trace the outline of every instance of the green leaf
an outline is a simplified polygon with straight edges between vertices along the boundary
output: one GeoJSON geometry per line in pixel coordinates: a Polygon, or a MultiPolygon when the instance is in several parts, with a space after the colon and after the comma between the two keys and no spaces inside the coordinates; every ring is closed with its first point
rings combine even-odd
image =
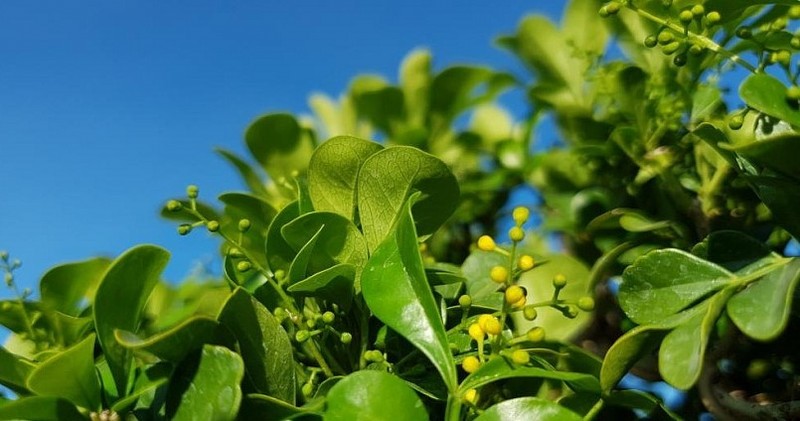
{"type": "Polygon", "coordinates": [[[729,148],[734,152],[752,162],[764,168],[767,168],[783,174],[796,180],[800,180],[800,165],[797,164],[796,157],[800,156],[800,136],[793,134],[785,134],[772,137],[740,146],[729,148]]]}
{"type": "Polygon", "coordinates": [[[81,407],[91,410],[96,410],[100,408],[100,383],[95,371],[94,358],[95,335],[92,334],[78,344],[59,353],[43,362],[30,373],[27,382],[28,389],[38,395],[64,398],[81,407]]]}
{"type": "Polygon", "coordinates": [[[422,49],[418,49],[409,53],[404,59],[401,65],[399,77],[400,86],[402,90],[405,103],[405,108],[410,125],[414,127],[422,127],[425,123],[425,118],[428,108],[429,91],[432,79],[431,70],[431,55],[429,51],[422,49]]]}
{"type": "Polygon", "coordinates": [[[800,185],[795,181],[784,178],[765,176],[757,177],[746,177],[753,187],[759,197],[771,211],[774,218],[780,226],[786,230],[795,238],[800,238],[800,215],[797,211],[800,207],[800,185]]]}
{"type": "Polygon", "coordinates": [[[705,295],[730,283],[735,277],[732,273],[720,266],[677,249],[664,249],[650,252],[638,259],[624,271],[618,297],[621,307],[632,320],[639,324],[657,323],[666,317],[678,312],[705,295]]]}
{"type": "Polygon", "coordinates": [[[565,10],[562,25],[564,36],[568,43],[583,54],[599,56],[605,51],[610,33],[603,19],[598,19],[598,11],[603,4],[601,0],[571,0],[565,10]]]}
{"type": "Polygon", "coordinates": [[[103,258],[94,258],[88,260],[60,265],[53,268],[43,275],[40,282],[41,301],[44,306],[71,316],[78,316],[84,305],[84,300],[92,300],[97,285],[110,264],[110,260],[103,258]]]}
{"type": "Polygon", "coordinates": [[[309,269],[308,266],[314,255],[314,251],[317,241],[321,238],[320,234],[324,227],[320,227],[316,233],[304,244],[295,257],[289,269],[288,278],[291,285],[304,279],[308,276],[309,269]]]}
{"type": "Polygon", "coordinates": [[[352,221],[355,221],[356,197],[356,184],[359,170],[368,157],[384,148],[379,144],[350,136],[337,136],[325,142],[316,149],[311,157],[308,175],[309,190],[315,210],[334,212],[352,221]]]}
{"type": "Polygon", "coordinates": [[[216,335],[219,324],[215,320],[205,317],[193,317],[185,320],[177,326],[144,339],[131,332],[118,329],[114,331],[115,338],[120,345],[132,351],[146,351],[164,360],[177,363],[181,361],[188,353],[201,348],[203,344],[210,342],[216,335]]]}
{"type": "Polygon", "coordinates": [[[26,381],[30,373],[34,369],[35,365],[22,357],[7,351],[5,347],[0,347],[0,384],[19,392],[27,390],[26,381]]]}
{"type": "Polygon", "coordinates": [[[697,87],[692,98],[691,121],[696,122],[708,117],[722,105],[722,98],[720,90],[715,86],[706,84],[702,84],[697,87]]]}
{"type": "Polygon", "coordinates": [[[290,265],[294,258],[296,252],[286,241],[281,233],[282,227],[298,217],[300,213],[297,201],[293,201],[280,210],[269,225],[266,238],[266,253],[269,266],[273,271],[281,270],[288,271],[290,265]]]}
{"type": "Polygon", "coordinates": [[[261,197],[269,197],[270,195],[266,188],[261,176],[244,160],[234,153],[222,148],[215,148],[215,151],[236,169],[242,179],[250,190],[257,195],[261,197]]]}
{"type": "Polygon", "coordinates": [[[474,306],[487,307],[494,310],[500,310],[504,302],[503,294],[498,291],[499,285],[491,281],[489,277],[489,273],[494,266],[506,266],[508,262],[506,257],[494,252],[475,250],[466,258],[462,266],[462,272],[466,280],[467,293],[471,298],[474,306]]]}
{"type": "Polygon", "coordinates": [[[161,274],[169,259],[169,253],[160,247],[149,245],[141,245],[128,250],[116,259],[108,269],[98,287],[93,308],[94,321],[99,341],[114,378],[118,390],[123,394],[128,390],[131,366],[131,352],[117,343],[113,333],[115,329],[125,330],[135,333],[139,327],[141,316],[148,297],[160,278],[161,274]]]}
{"type": "Polygon", "coordinates": [[[763,73],[757,73],[750,76],[741,83],[739,90],[739,94],[743,101],[749,106],[764,113],[785,121],[794,126],[800,126],[800,111],[793,107],[785,100],[787,87],[782,82],[770,75],[763,73]]]}
{"type": "Polygon", "coordinates": [[[414,227],[411,211],[413,201],[418,198],[418,194],[413,196],[402,207],[399,218],[389,235],[374,252],[367,264],[362,275],[362,292],[367,305],[376,317],[420,349],[431,361],[440,373],[449,390],[455,390],[457,383],[454,360],[450,351],[444,326],[430,286],[426,278],[422,258],[419,252],[417,234],[414,227]]]}
{"type": "Polygon", "coordinates": [[[790,263],[770,272],[761,279],[748,285],[746,289],[734,295],[727,303],[727,312],[731,319],[741,331],[751,338],[763,341],[768,341],[774,339],[783,332],[787,325],[791,312],[792,302],[797,285],[800,280],[800,260],[792,259],[790,263]]]}
{"type": "Polygon", "coordinates": [[[685,390],[690,388],[699,378],[703,363],[704,356],[709,336],[717,319],[734,290],[725,288],[707,301],[703,311],[696,312],[689,319],[684,321],[665,337],[659,350],[659,372],[668,383],[677,388],[685,390]]]}
{"type": "Polygon", "coordinates": [[[354,282],[356,274],[356,268],[352,265],[344,263],[336,265],[316,273],[302,280],[291,285],[287,290],[294,294],[298,294],[302,296],[312,296],[321,298],[335,303],[342,307],[345,311],[350,307],[354,293],[354,282]]]}
{"type": "Polygon", "coordinates": [[[453,212],[459,203],[459,186],[453,174],[443,162],[434,156],[411,147],[399,146],[382,150],[372,155],[365,161],[359,174],[357,196],[361,225],[370,250],[374,250],[388,234],[398,218],[407,199],[415,191],[421,192],[422,196],[412,207],[418,235],[432,234],[453,212]]]}
{"type": "Polygon", "coordinates": [[[219,196],[219,200],[225,204],[225,217],[221,222],[220,230],[231,238],[238,238],[240,234],[238,224],[241,219],[249,219],[251,223],[250,229],[242,235],[242,241],[241,248],[261,266],[267,266],[267,260],[263,252],[269,225],[278,212],[263,199],[246,193],[225,193],[219,196]]]}
{"type": "Polygon", "coordinates": [[[289,178],[293,171],[304,171],[314,148],[312,135],[307,129],[303,128],[291,114],[276,113],[265,115],[255,119],[245,131],[245,141],[253,157],[262,165],[274,182],[282,177],[289,178]]]}
{"type": "Polygon", "coordinates": [[[719,265],[732,272],[736,272],[750,265],[759,260],[770,256],[777,257],[765,244],[739,231],[724,230],[712,233],[701,242],[693,247],[692,254],[719,265]]]}
{"type": "Polygon", "coordinates": [[[327,396],[327,407],[323,417],[324,421],[383,420],[390,418],[394,421],[418,421],[430,419],[422,402],[413,390],[400,379],[388,373],[377,371],[364,370],[356,372],[345,377],[333,386],[327,396]]]}
{"type": "Polygon", "coordinates": [[[312,212],[300,216],[282,227],[281,232],[287,243],[298,251],[306,245],[314,236],[319,236],[314,249],[314,255],[309,263],[311,272],[317,272],[335,264],[344,263],[350,263],[360,272],[367,260],[367,247],[364,237],[355,225],[348,219],[336,213],[326,212],[312,212]]]}
{"type": "Polygon", "coordinates": [[[683,419],[667,408],[659,399],[648,393],[637,390],[620,390],[610,392],[604,399],[605,403],[609,405],[644,411],[647,415],[653,419],[663,419],[658,417],[662,411],[669,419],[678,420],[683,419]]]}
{"type": "Polygon", "coordinates": [[[146,368],[138,375],[132,392],[123,398],[115,402],[111,409],[116,412],[127,412],[135,404],[140,400],[151,394],[155,394],[158,389],[167,384],[172,374],[172,364],[168,363],[157,363],[146,368]]]}
{"type": "Polygon", "coordinates": [[[444,122],[449,122],[466,109],[484,101],[494,98],[497,94],[514,83],[513,77],[507,74],[495,72],[488,68],[473,66],[452,66],[435,75],[430,86],[430,112],[441,116],[444,122]],[[480,87],[484,87],[482,94],[476,94],[480,87]]]}
{"type": "Polygon", "coordinates": [[[519,366],[503,358],[494,358],[484,364],[476,371],[463,380],[459,388],[462,393],[470,389],[477,388],[496,381],[513,378],[538,378],[556,380],[567,382],[574,390],[599,394],[601,389],[598,380],[593,376],[587,374],[553,370],[539,367],[519,366]]]}
{"type": "MultiPolygon", "coordinates": [[[[568,282],[559,294],[559,299],[575,302],[582,297],[591,295],[589,284],[589,269],[580,261],[567,255],[554,255],[543,258],[548,262],[532,271],[523,273],[518,284],[525,287],[528,293],[528,302],[531,303],[551,299],[553,292],[552,280],[558,274],[564,275],[568,282]]],[[[563,316],[562,312],[553,308],[545,307],[539,309],[537,319],[532,322],[525,319],[520,311],[511,314],[517,333],[523,333],[535,326],[544,327],[548,340],[568,342],[587,327],[592,320],[592,313],[580,311],[575,319],[569,319],[563,316]]],[[[488,278],[488,271],[482,282],[492,283],[488,278]]]]}
{"type": "Polygon", "coordinates": [[[204,419],[223,421],[235,419],[242,399],[242,393],[239,385],[244,375],[244,365],[239,355],[223,347],[210,345],[205,345],[202,350],[193,354],[180,365],[173,376],[167,393],[166,410],[168,419],[179,421],[190,421],[204,419]]]}
{"type": "Polygon", "coordinates": [[[540,398],[532,397],[522,397],[504,401],[489,408],[474,420],[477,421],[510,421],[527,420],[578,421],[582,419],[579,415],[554,402],[540,398]]]}
{"type": "Polygon", "coordinates": [[[276,398],[270,396],[258,394],[248,394],[243,399],[237,420],[242,421],[280,421],[288,419],[292,416],[306,412],[301,408],[296,407],[276,398]]]}
{"type": "Polygon", "coordinates": [[[33,396],[31,397],[26,397],[4,403],[0,403],[0,420],[6,420],[47,421],[85,421],[86,417],[80,413],[74,405],[65,399],[47,396],[33,396]]]}
{"type": "Polygon", "coordinates": [[[377,128],[389,136],[393,136],[397,128],[406,119],[403,93],[399,88],[390,85],[379,76],[369,75],[359,75],[351,83],[350,96],[360,117],[364,118],[377,128]]]}
{"type": "Polygon", "coordinates": [[[239,348],[246,367],[247,377],[258,392],[270,395],[291,404],[295,403],[295,365],[292,353],[292,347],[288,335],[280,324],[266,308],[242,289],[235,289],[221,311],[218,320],[230,330],[239,343],[239,348]]]}
{"type": "Polygon", "coordinates": [[[748,8],[755,6],[772,5],[770,4],[781,5],[793,5],[797,4],[797,0],[710,0],[705,3],[706,10],[719,12],[722,18],[719,24],[723,24],[739,18],[748,8]]]}

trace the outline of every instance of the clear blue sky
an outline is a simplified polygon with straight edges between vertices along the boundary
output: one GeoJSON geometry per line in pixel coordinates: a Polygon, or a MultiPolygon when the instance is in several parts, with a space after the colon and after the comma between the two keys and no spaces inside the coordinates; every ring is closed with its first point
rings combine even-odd
{"type": "Polygon", "coordinates": [[[482,63],[519,72],[520,66],[490,43],[497,34],[512,32],[522,15],[533,11],[559,17],[563,1],[496,2],[476,1],[229,1],[34,1],[9,0],[0,2],[0,248],[24,261],[17,275],[23,286],[34,287],[46,269],[58,263],[100,255],[115,255],[138,243],[156,243],[169,249],[174,254],[165,278],[175,282],[186,275],[196,260],[213,256],[216,242],[202,233],[179,238],[172,224],[160,220],[156,212],[165,199],[182,195],[186,184],[196,183],[207,200],[226,190],[242,189],[230,168],[211,151],[217,145],[243,153],[242,131],[252,118],[267,111],[305,112],[307,95],[315,91],[338,95],[356,73],[375,72],[394,78],[401,58],[414,47],[430,47],[437,67],[457,63],[482,63]]]}

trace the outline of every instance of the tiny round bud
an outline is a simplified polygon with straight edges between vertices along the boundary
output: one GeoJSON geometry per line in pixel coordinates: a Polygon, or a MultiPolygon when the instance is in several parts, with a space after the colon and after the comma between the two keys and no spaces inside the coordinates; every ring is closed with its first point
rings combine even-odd
{"type": "Polygon", "coordinates": [[[494,266],[490,272],[490,278],[493,282],[498,283],[503,283],[507,281],[509,277],[508,271],[505,267],[501,266],[494,266]]]}
{"type": "Polygon", "coordinates": [[[347,344],[351,343],[352,339],[352,334],[348,332],[343,332],[340,336],[340,340],[343,344],[347,345],[347,344]]]}
{"type": "Polygon", "coordinates": [[[663,30],[657,35],[657,39],[658,43],[662,45],[666,45],[674,41],[675,37],[673,33],[667,29],[663,30]]]}
{"type": "Polygon", "coordinates": [[[8,272],[6,272],[4,277],[5,283],[9,288],[13,283],[14,281],[14,277],[12,273],[8,272]]]}
{"type": "Polygon", "coordinates": [[[521,255],[518,260],[518,262],[517,266],[520,270],[525,271],[531,270],[534,266],[535,265],[535,261],[533,257],[529,255],[521,255]]]}
{"type": "Polygon", "coordinates": [[[241,272],[246,272],[251,269],[252,265],[249,261],[244,260],[239,262],[238,262],[236,266],[236,269],[241,272]]]}
{"type": "Polygon", "coordinates": [[[644,45],[648,48],[652,48],[656,46],[658,44],[658,40],[656,36],[655,35],[651,35],[647,37],[646,37],[644,41],[644,45]]]}
{"type": "Polygon", "coordinates": [[[468,373],[472,373],[476,371],[480,368],[481,364],[478,358],[474,356],[467,356],[462,362],[462,369],[468,373]]]}
{"type": "Polygon", "coordinates": [[[182,209],[182,205],[179,201],[175,200],[169,200],[166,205],[166,209],[171,212],[175,212],[180,210],[182,209]]]}
{"type": "Polygon", "coordinates": [[[322,314],[322,320],[325,324],[329,324],[333,323],[335,319],[335,315],[332,311],[327,311],[322,314]]]}
{"type": "Polygon", "coordinates": [[[199,195],[199,190],[198,186],[194,185],[189,185],[188,187],[187,185],[186,193],[188,197],[192,199],[196,199],[199,195]]]}
{"type": "Polygon", "coordinates": [[[611,1],[605,5],[607,11],[609,15],[613,15],[617,14],[620,10],[620,4],[616,1],[611,1]]]}
{"type": "Polygon", "coordinates": [[[215,232],[219,230],[220,226],[219,222],[215,220],[211,220],[206,223],[206,227],[209,232],[215,232]]]}
{"type": "Polygon", "coordinates": [[[228,249],[228,255],[235,258],[239,258],[244,256],[244,255],[240,249],[236,247],[232,247],[228,249]]]}
{"type": "Polygon", "coordinates": [[[592,311],[595,307],[595,302],[593,298],[589,296],[584,296],[579,299],[577,303],[577,307],[582,310],[585,311],[592,311]]]}
{"type": "Polygon", "coordinates": [[[285,279],[286,275],[286,273],[284,270],[280,269],[274,272],[274,274],[275,278],[280,281],[285,279]]]}
{"type": "Polygon", "coordinates": [[[474,323],[468,327],[468,333],[470,337],[478,342],[482,342],[485,337],[485,332],[478,323],[474,323]]]}
{"type": "Polygon", "coordinates": [[[679,20],[685,24],[687,24],[691,22],[694,18],[694,13],[693,15],[692,11],[687,9],[680,12],[679,16],[679,20]]]}
{"type": "Polygon", "coordinates": [[[666,55],[670,55],[678,51],[680,48],[682,44],[679,40],[674,42],[670,43],[662,47],[662,52],[666,55]]]}
{"type": "Polygon", "coordinates": [[[567,282],[567,281],[566,277],[562,274],[558,274],[556,275],[555,275],[552,282],[554,287],[558,289],[560,289],[566,286],[567,282]]]}
{"type": "Polygon", "coordinates": [[[514,363],[519,365],[523,365],[528,364],[530,360],[530,356],[528,352],[523,350],[516,350],[512,352],[511,358],[514,363]]]}
{"type": "Polygon", "coordinates": [[[750,28],[746,27],[741,27],[736,30],[736,36],[742,39],[748,39],[752,37],[752,31],[750,28]]]}
{"type": "Polygon", "coordinates": [[[298,343],[302,343],[304,342],[310,338],[310,334],[308,330],[298,330],[295,334],[295,339],[298,343]]]}
{"type": "Polygon", "coordinates": [[[466,308],[470,307],[472,303],[471,297],[468,295],[464,294],[459,297],[458,301],[460,306],[466,308]]]}
{"type": "Polygon", "coordinates": [[[0,250],[0,259],[4,260],[2,261],[7,261],[9,256],[9,254],[6,250],[2,250],[1,252],[0,250]]]}
{"type": "Polygon", "coordinates": [[[509,237],[512,241],[516,242],[520,242],[524,239],[525,233],[523,229],[519,227],[512,227],[509,231],[509,237]]]}
{"type": "Polygon", "coordinates": [[[544,328],[538,326],[530,329],[526,334],[526,339],[531,342],[542,342],[545,338],[545,332],[544,328]]]}
{"type": "Polygon", "coordinates": [[[280,321],[281,321],[287,317],[288,315],[285,309],[281,307],[276,307],[273,312],[273,315],[280,321]]]}
{"type": "Polygon", "coordinates": [[[365,351],[364,356],[365,360],[372,362],[379,363],[385,360],[382,353],[378,350],[367,350],[369,351],[365,351]]]}
{"type": "Polygon", "coordinates": [[[780,31],[781,30],[785,29],[788,23],[787,19],[783,18],[779,18],[772,22],[770,26],[771,29],[780,31]]]}
{"type": "Polygon", "coordinates": [[[313,384],[309,383],[305,383],[302,387],[301,391],[305,397],[311,397],[313,393],[314,389],[313,384]]]}
{"type": "Polygon", "coordinates": [[[516,285],[512,285],[506,289],[505,294],[505,299],[507,303],[512,304],[518,301],[522,298],[525,298],[525,292],[520,286],[516,285]]]}
{"type": "Polygon", "coordinates": [[[472,388],[463,393],[463,400],[470,404],[474,405],[477,401],[478,396],[477,391],[476,389],[472,388]]]}
{"type": "Polygon", "coordinates": [[[487,319],[485,329],[486,333],[492,335],[499,335],[502,331],[502,326],[500,322],[497,318],[493,317],[487,319]]]}
{"type": "Polygon", "coordinates": [[[721,18],[721,16],[719,12],[715,11],[712,11],[707,14],[706,15],[706,21],[707,21],[709,25],[714,25],[720,22],[721,18]]]}
{"type": "Polygon", "coordinates": [[[512,218],[518,225],[522,225],[529,219],[530,213],[529,209],[525,207],[520,206],[513,209],[512,214],[512,218]]]}
{"type": "Polygon", "coordinates": [[[794,49],[800,49],[800,38],[799,36],[795,36],[790,39],[790,46],[794,49]]]}
{"type": "Polygon", "coordinates": [[[784,66],[789,66],[790,64],[792,53],[787,50],[781,50],[777,52],[776,57],[776,62],[779,63],[784,66]]]}
{"type": "Polygon", "coordinates": [[[477,244],[478,248],[483,251],[492,251],[495,249],[496,245],[492,237],[487,235],[483,235],[478,239],[477,244]]]}
{"type": "Polygon", "coordinates": [[[181,235],[186,235],[190,233],[193,227],[189,224],[180,224],[177,229],[180,236],[181,235]]]}
{"type": "Polygon", "coordinates": [[[569,305],[563,310],[563,315],[568,318],[573,319],[577,317],[578,315],[578,310],[575,306],[569,305]]]}
{"type": "Polygon", "coordinates": [[[538,314],[537,310],[536,309],[533,305],[528,305],[524,307],[523,311],[523,315],[526,320],[531,321],[535,320],[537,318],[538,314]]]}
{"type": "Polygon", "coordinates": [[[238,228],[240,232],[247,232],[251,226],[251,223],[249,219],[244,218],[239,220],[238,224],[238,228]]]}
{"type": "Polygon", "coordinates": [[[792,101],[800,101],[800,88],[796,85],[792,85],[787,89],[786,94],[786,98],[792,101]]]}
{"type": "Polygon", "coordinates": [[[18,268],[22,266],[22,261],[19,259],[14,259],[11,264],[11,268],[14,269],[18,268]]]}
{"type": "Polygon", "coordinates": [[[738,130],[742,127],[744,122],[744,118],[741,114],[737,114],[737,115],[732,116],[729,121],[728,126],[733,130],[738,130]]]}
{"type": "Polygon", "coordinates": [[[695,17],[699,17],[705,14],[705,9],[702,5],[698,4],[696,5],[695,5],[691,8],[691,12],[695,17]]]}

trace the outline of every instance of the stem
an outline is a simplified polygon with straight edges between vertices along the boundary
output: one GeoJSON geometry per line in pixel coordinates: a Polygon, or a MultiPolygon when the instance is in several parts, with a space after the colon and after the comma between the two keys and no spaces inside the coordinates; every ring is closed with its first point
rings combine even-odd
{"type": "Polygon", "coordinates": [[[322,355],[313,340],[312,338],[311,340],[307,341],[304,347],[312,356],[316,360],[326,377],[330,378],[334,376],[334,374],[322,355]]]}
{"type": "Polygon", "coordinates": [[[460,397],[456,394],[452,392],[448,393],[448,397],[445,415],[445,421],[459,421],[461,417],[461,406],[462,408],[460,397]]]}
{"type": "Polygon", "coordinates": [[[583,418],[583,420],[591,420],[595,418],[599,413],[602,409],[604,404],[603,398],[599,399],[589,411],[583,418]]]}

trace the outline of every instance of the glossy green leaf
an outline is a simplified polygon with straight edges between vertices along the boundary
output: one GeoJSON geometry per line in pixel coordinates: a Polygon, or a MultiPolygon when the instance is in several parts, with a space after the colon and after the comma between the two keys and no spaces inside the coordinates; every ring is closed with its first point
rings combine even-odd
{"type": "Polygon", "coordinates": [[[0,347],[0,384],[17,391],[23,391],[27,390],[26,381],[29,375],[35,366],[32,362],[8,351],[4,347],[0,347]]]}
{"type": "Polygon", "coordinates": [[[169,259],[169,253],[160,247],[149,245],[141,245],[128,250],[116,259],[108,269],[97,289],[93,310],[95,329],[112,373],[118,390],[127,392],[131,366],[132,352],[118,344],[114,336],[114,329],[126,330],[135,333],[139,327],[140,319],[147,300],[158,280],[169,259]]]}
{"type": "Polygon", "coordinates": [[[462,272],[466,279],[466,291],[472,299],[473,305],[490,308],[494,310],[500,310],[504,302],[503,294],[498,291],[499,285],[491,281],[489,277],[489,273],[494,266],[503,266],[507,265],[507,258],[497,253],[478,250],[474,250],[465,260],[462,266],[462,272]]]}
{"type": "Polygon", "coordinates": [[[445,222],[457,207],[459,199],[459,186],[453,174],[443,162],[436,157],[411,147],[399,146],[382,150],[369,157],[364,163],[359,174],[357,187],[358,191],[357,199],[361,225],[370,250],[374,250],[389,233],[398,218],[407,199],[415,191],[421,192],[422,196],[413,206],[414,221],[419,235],[431,234],[445,222]]]}
{"type": "Polygon", "coordinates": [[[800,156],[800,136],[792,134],[784,134],[772,137],[740,146],[729,148],[739,155],[764,168],[768,168],[777,172],[800,181],[800,165],[796,162],[796,157],[800,156]]]}
{"type": "Polygon", "coordinates": [[[290,265],[294,258],[296,251],[289,245],[281,234],[281,230],[283,226],[295,219],[300,215],[299,206],[297,202],[293,201],[280,210],[273,219],[269,226],[266,238],[266,254],[270,269],[274,271],[281,270],[288,271],[290,265]]]}
{"type": "Polygon", "coordinates": [[[236,169],[242,179],[250,190],[257,195],[261,197],[268,197],[269,193],[266,188],[264,181],[260,175],[244,160],[234,153],[223,148],[215,148],[215,151],[236,169]]]}
{"type": "Polygon", "coordinates": [[[202,350],[193,354],[180,365],[173,376],[167,393],[166,410],[168,419],[180,421],[191,421],[203,419],[226,421],[235,419],[242,399],[240,384],[244,375],[244,365],[239,355],[223,347],[210,345],[205,345],[202,350]]]}
{"type": "Polygon", "coordinates": [[[282,177],[289,177],[293,171],[304,171],[314,148],[312,136],[307,129],[303,128],[291,114],[276,113],[262,116],[254,120],[245,131],[245,141],[252,155],[262,166],[275,182],[282,177]]]}
{"type": "Polygon", "coordinates": [[[693,247],[692,254],[719,265],[732,272],[737,272],[759,260],[772,256],[778,257],[765,244],[739,231],[725,230],[712,233],[701,242],[693,247]]]}
{"type": "Polygon", "coordinates": [[[519,366],[503,358],[494,358],[484,364],[476,371],[463,380],[459,388],[462,393],[467,390],[480,387],[496,381],[513,378],[538,378],[565,381],[576,391],[588,392],[596,394],[600,394],[600,386],[598,380],[593,376],[586,374],[555,370],[539,367],[519,366]]]}
{"type": "Polygon", "coordinates": [[[772,76],[765,73],[757,73],[750,76],[741,83],[739,90],[739,94],[742,99],[749,106],[764,113],[777,118],[795,126],[800,126],[800,110],[792,107],[785,99],[787,87],[779,80],[772,76]]]}
{"type": "MultiPolygon", "coordinates": [[[[568,284],[560,292],[559,299],[567,300],[575,302],[582,297],[591,295],[589,284],[589,269],[580,261],[568,255],[552,255],[545,258],[547,263],[531,271],[524,273],[520,278],[519,285],[524,286],[528,293],[528,302],[533,303],[550,299],[553,293],[552,280],[558,274],[565,275],[568,284]]],[[[514,322],[515,330],[521,334],[535,326],[543,327],[549,340],[568,342],[587,327],[593,318],[591,313],[580,311],[575,319],[567,319],[560,310],[548,307],[538,308],[538,317],[532,322],[525,319],[521,312],[512,313],[511,317],[514,322]]],[[[483,282],[492,283],[486,274],[483,282]]]]}
{"type": "Polygon", "coordinates": [[[457,383],[454,360],[450,351],[444,326],[434,297],[425,275],[424,267],[418,246],[418,241],[411,213],[412,202],[419,196],[415,195],[405,203],[396,224],[387,238],[375,251],[368,262],[362,275],[362,291],[365,301],[375,316],[418,348],[428,357],[440,373],[449,390],[454,390],[457,383]]]}
{"type": "Polygon", "coordinates": [[[727,303],[727,312],[731,319],[741,331],[751,338],[763,341],[772,340],[782,333],[786,327],[791,313],[792,302],[797,285],[800,280],[800,260],[794,258],[787,264],[770,272],[761,279],[748,285],[746,289],[734,295],[727,303]]]}
{"type": "Polygon", "coordinates": [[[114,331],[115,338],[120,345],[132,351],[146,351],[164,360],[177,363],[181,361],[188,353],[198,349],[204,344],[214,340],[219,325],[215,320],[205,317],[193,317],[168,330],[144,339],[131,332],[118,329],[114,331]]]}
{"type": "Polygon", "coordinates": [[[85,421],[86,417],[80,413],[74,405],[65,399],[48,396],[33,396],[31,397],[26,397],[4,403],[0,403],[0,420],[12,420],[17,421],[21,420],[32,421],[85,421]]]}
{"type": "Polygon", "coordinates": [[[321,233],[325,227],[320,227],[316,233],[299,249],[297,254],[291,264],[288,274],[289,283],[295,283],[304,279],[308,276],[309,268],[309,264],[314,256],[316,244],[321,237],[321,233]]]}
{"type": "Polygon", "coordinates": [[[477,421],[507,421],[530,420],[555,421],[578,421],[582,419],[579,415],[552,401],[534,397],[522,397],[504,401],[489,408],[474,420],[477,421]]]}
{"type": "Polygon", "coordinates": [[[339,263],[348,263],[353,265],[359,273],[368,259],[367,245],[364,237],[355,225],[348,219],[336,213],[328,212],[312,212],[300,216],[284,226],[280,231],[288,244],[298,251],[306,245],[315,236],[319,237],[314,247],[314,254],[309,262],[309,270],[314,273],[339,263]]]}
{"type": "Polygon", "coordinates": [[[422,402],[413,390],[402,380],[388,373],[378,371],[362,370],[349,375],[343,378],[332,387],[327,396],[327,407],[323,416],[324,421],[376,421],[390,418],[394,421],[419,421],[428,419],[428,415],[422,402]]]}
{"type": "Polygon", "coordinates": [[[659,351],[659,372],[668,383],[677,388],[686,390],[692,386],[699,378],[702,367],[709,336],[718,317],[724,308],[727,301],[733,292],[731,289],[725,289],[708,300],[702,311],[698,311],[665,336],[659,351]]]}
{"type": "Polygon", "coordinates": [[[100,382],[95,372],[94,357],[95,335],[92,334],[76,345],[61,352],[38,365],[30,374],[27,381],[28,389],[40,396],[62,397],[81,407],[91,410],[96,410],[100,408],[100,382]]]}
{"type": "Polygon", "coordinates": [[[618,296],[621,307],[631,319],[640,324],[656,323],[667,317],[680,311],[698,299],[715,290],[722,288],[736,278],[733,274],[722,267],[677,249],[666,249],[653,251],[641,257],[624,271],[622,284],[618,296]]]}
{"type": "Polygon", "coordinates": [[[123,413],[128,410],[141,399],[145,398],[151,394],[155,394],[156,390],[167,384],[172,374],[172,364],[168,363],[158,363],[148,367],[140,372],[136,379],[132,392],[123,398],[115,402],[111,409],[116,412],[123,413]]]}
{"type": "Polygon", "coordinates": [[[366,159],[383,148],[380,144],[349,136],[337,136],[325,142],[314,151],[309,165],[308,178],[309,191],[315,210],[333,212],[353,221],[355,220],[356,198],[356,187],[358,172],[366,159]]]}
{"type": "Polygon", "coordinates": [[[246,367],[247,377],[257,391],[275,397],[291,404],[295,403],[295,371],[292,346],[285,330],[270,312],[260,303],[242,289],[236,289],[231,295],[221,312],[218,319],[223,325],[229,329],[239,343],[239,348],[246,367]]]}
{"type": "Polygon", "coordinates": [[[318,297],[336,303],[344,309],[349,309],[354,293],[354,284],[356,273],[356,269],[353,265],[347,264],[339,264],[316,273],[298,282],[291,285],[287,290],[294,294],[318,297]]]}
{"type": "Polygon", "coordinates": [[[306,412],[301,408],[296,407],[276,398],[267,395],[255,394],[247,394],[242,401],[241,408],[237,420],[244,421],[280,421],[288,419],[295,415],[306,412]]]}
{"type": "Polygon", "coordinates": [[[60,265],[53,268],[43,275],[40,282],[41,301],[44,306],[71,316],[77,316],[85,305],[86,300],[91,301],[94,295],[94,291],[103,275],[110,264],[110,260],[103,258],[94,258],[88,260],[60,265]]]}

